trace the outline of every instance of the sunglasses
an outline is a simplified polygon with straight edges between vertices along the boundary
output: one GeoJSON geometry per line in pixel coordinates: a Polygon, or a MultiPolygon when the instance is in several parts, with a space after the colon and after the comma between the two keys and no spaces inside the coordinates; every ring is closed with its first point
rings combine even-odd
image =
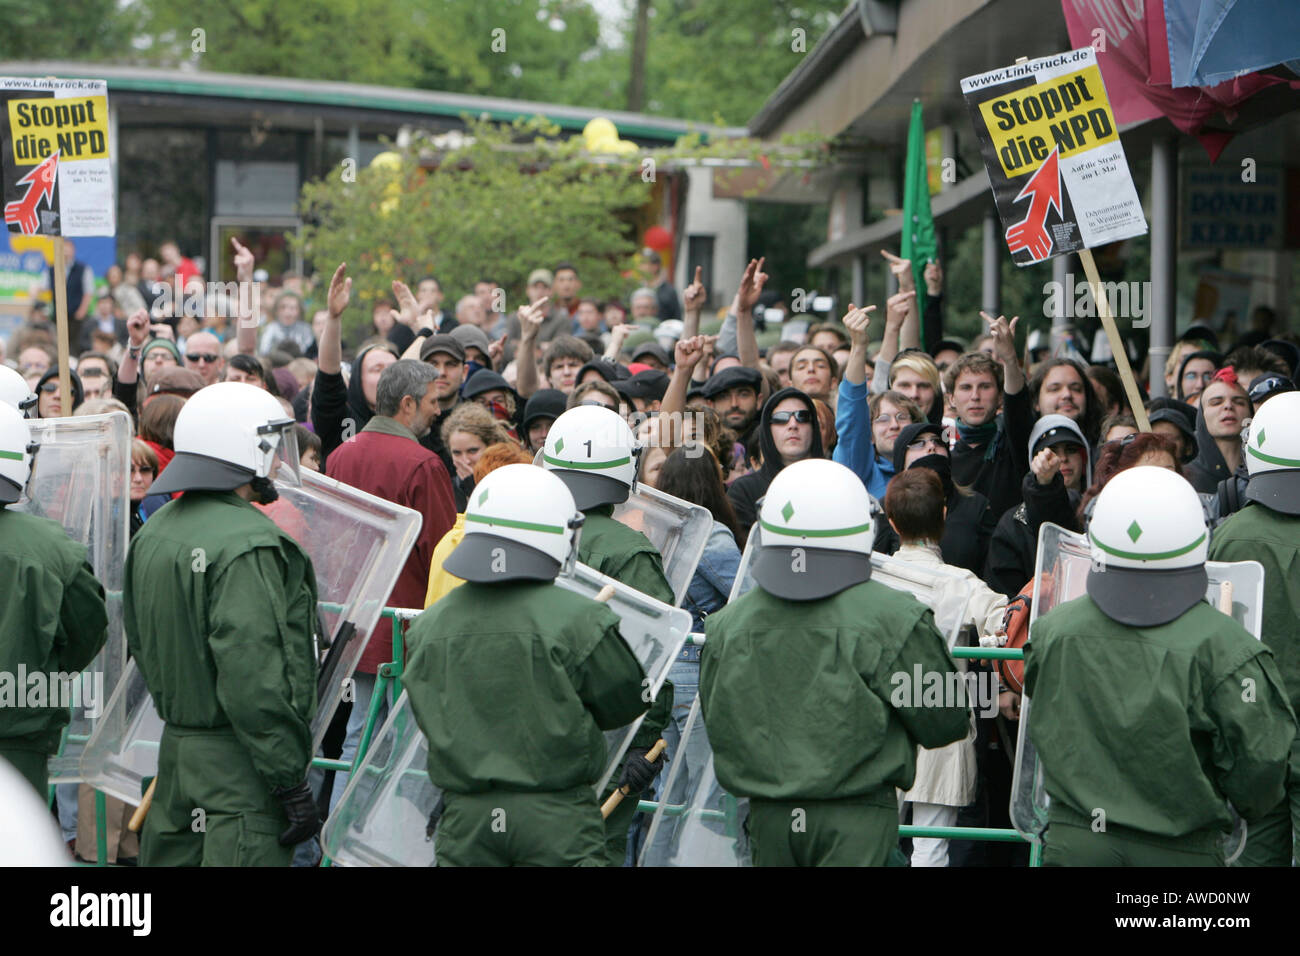
{"type": "Polygon", "coordinates": [[[809,424],[812,420],[812,413],[807,410],[775,412],[771,415],[771,422],[774,424],[786,424],[792,419],[799,424],[809,424]]]}
{"type": "Polygon", "coordinates": [[[91,367],[83,370],[79,369],[77,374],[83,379],[106,377],[107,372],[97,367],[91,367]]]}
{"type": "Polygon", "coordinates": [[[214,364],[220,360],[220,355],[209,353],[191,353],[186,355],[187,361],[202,362],[209,364],[214,364]]]}
{"type": "Polygon", "coordinates": [[[58,381],[53,379],[46,382],[40,387],[40,391],[44,393],[53,393],[59,389],[59,385],[58,381]]]}

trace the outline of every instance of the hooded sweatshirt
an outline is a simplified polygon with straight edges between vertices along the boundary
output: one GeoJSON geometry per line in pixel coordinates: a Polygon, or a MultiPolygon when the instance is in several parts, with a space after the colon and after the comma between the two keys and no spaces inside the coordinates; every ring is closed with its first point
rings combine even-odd
{"type": "MultiPolygon", "coordinates": [[[[945,492],[947,509],[944,532],[939,545],[944,562],[979,574],[985,562],[989,538],[994,529],[995,516],[989,510],[987,498],[982,494],[957,485],[952,475],[950,457],[938,453],[924,456],[905,466],[907,447],[923,432],[942,435],[942,428],[932,423],[914,423],[903,428],[895,441],[893,457],[896,475],[907,467],[928,467],[939,475],[945,492]]],[[[874,550],[891,555],[899,546],[897,534],[885,523],[877,534],[874,550]]]]}
{"type": "MultiPolygon", "coordinates": [[[[1183,475],[1193,486],[1198,493],[1207,494],[1216,494],[1219,482],[1231,477],[1231,472],[1214,438],[1210,435],[1204,414],[1198,403],[1196,417],[1196,438],[1198,449],[1197,456],[1183,467],[1183,475]]],[[[1244,477],[1246,474],[1244,455],[1239,471],[1244,477]]]]}
{"type": "MultiPolygon", "coordinates": [[[[983,577],[989,585],[1009,598],[1015,596],[1034,573],[1039,529],[1043,523],[1050,522],[1072,530],[1080,530],[1076,517],[1080,493],[1067,488],[1059,471],[1044,487],[1029,470],[1021,482],[1022,503],[1012,506],[1002,514],[991,540],[983,577]]],[[[1089,445],[1077,423],[1066,416],[1053,414],[1042,417],[1035,425],[1030,437],[1028,457],[1029,461],[1046,446],[1049,431],[1058,428],[1069,432],[1085,451],[1085,471],[1081,488],[1091,487],[1092,457],[1089,445]]]]}
{"type": "Polygon", "coordinates": [[[317,372],[311,400],[311,414],[313,429],[322,441],[322,464],[328,455],[343,442],[344,422],[350,418],[353,423],[351,434],[359,434],[369,422],[374,413],[365,398],[362,390],[361,371],[365,356],[373,349],[380,346],[373,344],[362,349],[352,362],[352,374],[346,385],[341,373],[317,372]]]}
{"type": "Polygon", "coordinates": [[[812,417],[811,422],[812,440],[807,458],[825,458],[816,410],[811,398],[800,390],[790,387],[776,392],[763,407],[759,424],[759,439],[763,462],[759,470],[735,480],[729,488],[727,494],[735,512],[743,539],[738,543],[742,548],[752,526],[757,519],[760,504],[772,480],[783,468],[784,464],[772,437],[771,416],[776,407],[787,398],[797,398],[806,406],[812,417]]]}

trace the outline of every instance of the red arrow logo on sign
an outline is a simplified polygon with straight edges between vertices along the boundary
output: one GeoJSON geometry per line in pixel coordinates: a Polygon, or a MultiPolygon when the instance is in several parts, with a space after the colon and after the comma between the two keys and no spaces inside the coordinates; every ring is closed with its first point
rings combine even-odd
{"type": "Polygon", "coordinates": [[[23,235],[33,235],[37,233],[39,222],[36,210],[42,197],[52,206],[59,154],[57,150],[17,182],[17,186],[28,185],[27,191],[20,200],[7,204],[4,211],[4,223],[17,223],[23,235]]]}
{"type": "Polygon", "coordinates": [[[1053,242],[1045,226],[1049,208],[1055,206],[1058,215],[1063,215],[1059,169],[1059,147],[1053,150],[1016,197],[1014,201],[1018,202],[1028,196],[1032,196],[1029,209],[1025,219],[1009,228],[1005,234],[1009,250],[1012,254],[1027,249],[1030,253],[1032,261],[1040,261],[1048,257],[1053,247],[1053,242]]]}

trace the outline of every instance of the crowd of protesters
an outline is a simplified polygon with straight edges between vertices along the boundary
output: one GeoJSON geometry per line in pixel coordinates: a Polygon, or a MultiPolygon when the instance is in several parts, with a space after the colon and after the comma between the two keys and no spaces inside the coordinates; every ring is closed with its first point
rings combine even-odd
{"type": "MultiPolygon", "coordinates": [[[[1161,373],[1170,398],[1142,399],[1152,431],[1141,435],[1121,379],[1110,367],[1017,346],[1019,319],[984,314],[985,333],[971,343],[940,337],[944,301],[942,269],[930,262],[918,295],[910,262],[885,254],[899,289],[880,307],[850,305],[838,320],[800,327],[797,335],[760,350],[756,328],[768,278],[761,259],[749,263],[716,335],[701,333],[707,293],[699,271],[679,296],[653,250],[642,253],[644,283],[627,294],[628,305],[584,297],[579,269],[568,261],[535,269],[526,278],[526,305],[507,313],[496,276],[449,298],[435,276],[394,278],[391,298],[371,308],[369,335],[345,344],[342,319],[355,305],[345,264],[315,284],[289,274],[272,287],[239,242],[232,242],[238,282],[259,285],[258,309],[240,301],[211,302],[200,318],[171,307],[168,288],[204,288],[198,266],[169,241],[154,260],[129,255],[97,299],[71,244],[68,288],[73,396],[61,395],[52,323],[36,310],[0,353],[37,395],[34,418],[125,410],[135,422],[131,488],[133,533],[172,496],[147,493],[172,458],[171,431],[187,398],[216,381],[242,381],[267,390],[296,422],[302,465],[421,512],[423,531],[387,603],[422,608],[458,584],[440,565],[463,532],[463,514],[473,486],[495,467],[534,460],[555,418],[576,405],[603,405],[626,417],[642,442],[640,481],[708,509],[714,521],[703,558],[683,602],[695,628],[726,603],[766,489],[785,466],[810,458],[832,458],[858,475],[877,509],[876,551],[959,569],[981,581],[980,618],[993,623],[1033,576],[1039,529],[1046,521],[1082,532],[1098,493],[1114,475],[1141,464],[1177,471],[1200,492],[1211,524],[1241,507],[1243,426],[1263,401],[1296,385],[1300,356],[1294,336],[1270,338],[1269,319],[1227,348],[1203,325],[1184,332],[1163,367],[1140,377],[1139,390],[1161,373]]],[[[1006,827],[1019,698],[1004,690],[997,717],[979,718],[969,740],[922,775],[908,798],[916,823],[1006,827]]],[[[1027,848],[1007,843],[917,841],[914,865],[1014,863],[1027,848]]],[[[686,714],[698,683],[698,649],[687,648],[673,674],[675,714],[686,714]]],[[[359,667],[359,701],[367,700],[377,670],[392,654],[391,634],[375,634],[359,667]]],[[[354,755],[366,708],[354,705],[344,733],[343,758],[354,755]]]]}

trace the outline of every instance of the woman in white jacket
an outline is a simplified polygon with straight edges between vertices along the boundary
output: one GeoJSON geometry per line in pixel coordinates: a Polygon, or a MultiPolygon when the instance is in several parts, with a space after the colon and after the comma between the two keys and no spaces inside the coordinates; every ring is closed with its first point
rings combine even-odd
{"type": "MultiPolygon", "coordinates": [[[[1007,598],[987,587],[972,571],[944,563],[938,543],[942,536],[946,511],[943,487],[938,475],[928,469],[916,468],[897,473],[889,483],[884,502],[886,516],[902,543],[894,558],[966,577],[975,586],[964,612],[964,623],[973,626],[979,635],[993,635],[1001,629],[1007,598]]],[[[972,710],[970,731],[964,740],[933,750],[918,748],[914,785],[901,799],[912,804],[912,823],[917,826],[955,826],[958,810],[975,799],[976,785],[975,724],[972,710]]],[[[939,867],[948,866],[948,840],[915,837],[911,865],[915,867],[939,867]]],[[[975,709],[998,707],[997,687],[975,689],[967,682],[967,698],[975,709]]],[[[958,666],[965,672],[965,664],[959,660],[958,666]]]]}

